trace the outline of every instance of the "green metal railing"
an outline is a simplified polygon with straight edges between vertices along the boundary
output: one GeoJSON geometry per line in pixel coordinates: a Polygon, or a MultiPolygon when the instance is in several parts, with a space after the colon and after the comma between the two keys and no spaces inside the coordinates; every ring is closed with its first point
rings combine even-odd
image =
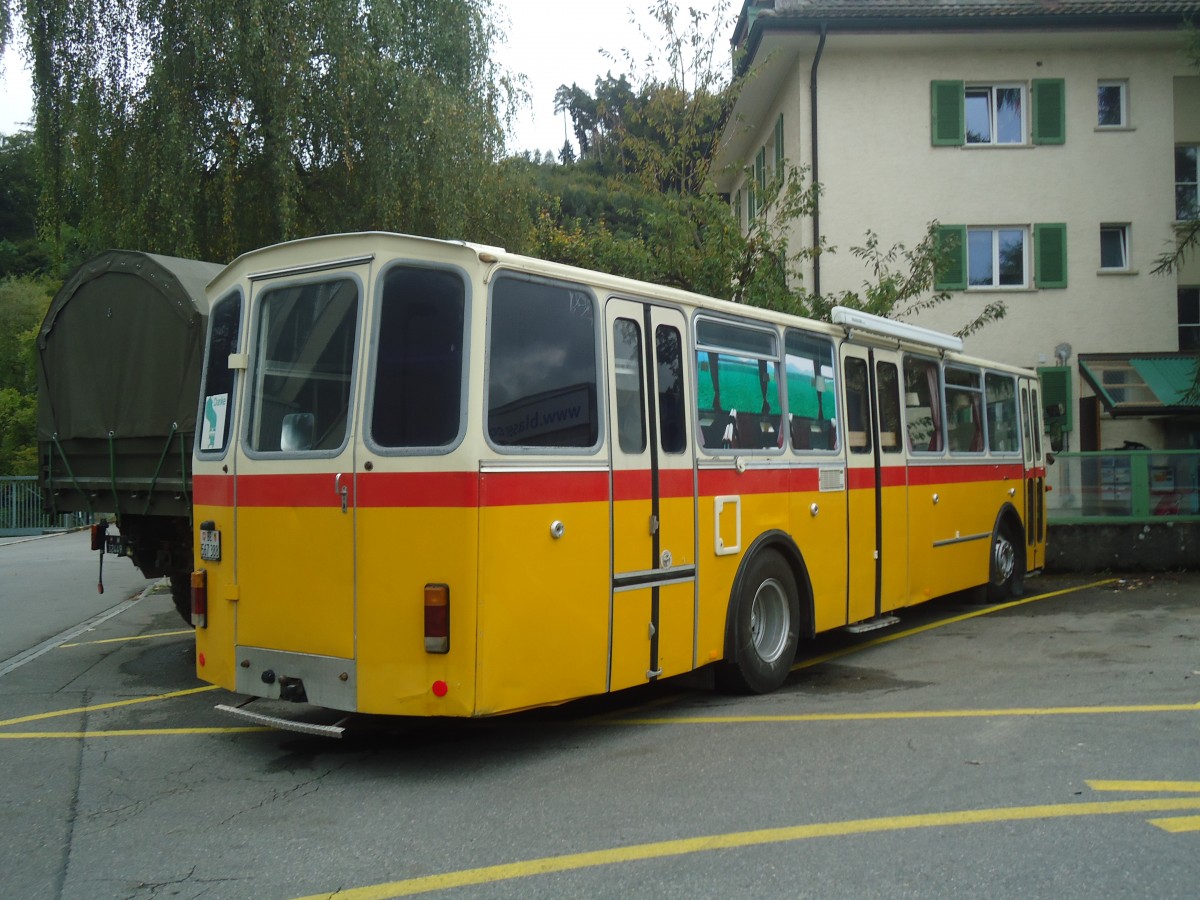
{"type": "Polygon", "coordinates": [[[86,515],[70,513],[53,516],[44,511],[41,492],[36,476],[0,476],[0,537],[31,535],[63,530],[85,523],[86,515]]]}
{"type": "Polygon", "coordinates": [[[1047,469],[1047,519],[1050,525],[1060,524],[1200,521],[1200,451],[1113,450],[1096,452],[1062,452],[1054,455],[1055,461],[1047,469]]]}

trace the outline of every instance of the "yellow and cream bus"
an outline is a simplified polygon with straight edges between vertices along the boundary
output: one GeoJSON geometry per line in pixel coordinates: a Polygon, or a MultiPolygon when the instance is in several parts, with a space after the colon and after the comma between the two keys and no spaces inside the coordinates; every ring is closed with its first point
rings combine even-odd
{"type": "Polygon", "coordinates": [[[228,266],[208,287],[212,307],[194,462],[197,568],[191,579],[199,677],[250,698],[294,700],[332,709],[411,716],[485,716],[614,691],[713,665],[722,684],[763,693],[783,683],[804,640],[832,628],[887,625],[897,609],[976,586],[996,599],[1019,591],[1024,574],[1041,568],[1045,552],[1044,469],[1037,381],[1033,372],[964,356],[956,337],[842,308],[822,323],[525,257],[488,246],[368,232],[299,240],[247,253],[228,266]]]}

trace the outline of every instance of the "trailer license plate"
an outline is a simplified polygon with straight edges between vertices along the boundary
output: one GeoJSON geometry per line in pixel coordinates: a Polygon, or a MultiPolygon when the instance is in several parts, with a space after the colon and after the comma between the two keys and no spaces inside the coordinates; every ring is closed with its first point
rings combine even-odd
{"type": "Polygon", "coordinates": [[[200,556],[202,560],[209,561],[219,561],[221,558],[220,530],[201,530],[200,535],[200,556]]]}

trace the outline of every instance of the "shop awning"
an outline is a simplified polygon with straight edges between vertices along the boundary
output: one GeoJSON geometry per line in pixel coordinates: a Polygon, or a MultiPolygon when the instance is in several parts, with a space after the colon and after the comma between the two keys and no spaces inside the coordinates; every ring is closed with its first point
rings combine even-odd
{"type": "Polygon", "coordinates": [[[1136,416],[1200,414],[1200,385],[1198,381],[1200,355],[1190,354],[1080,354],[1079,359],[1080,373],[1100,399],[1107,412],[1114,416],[1136,416]]]}

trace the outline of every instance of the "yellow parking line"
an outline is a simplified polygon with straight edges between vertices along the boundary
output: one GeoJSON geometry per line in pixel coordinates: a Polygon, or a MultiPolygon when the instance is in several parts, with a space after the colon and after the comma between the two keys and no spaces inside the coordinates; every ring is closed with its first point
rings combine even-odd
{"type": "Polygon", "coordinates": [[[79,732],[0,732],[0,740],[19,739],[77,739],[107,737],[149,736],[190,735],[233,734],[276,731],[266,726],[238,726],[236,727],[206,727],[105,730],[79,732]]]}
{"type": "MultiPolygon", "coordinates": [[[[823,713],[760,715],[633,717],[598,719],[596,724],[611,725],[665,725],[787,723],[812,722],[947,719],[1045,716],[1158,713],[1165,712],[1200,712],[1200,703],[1143,705],[1051,707],[1043,708],[1030,707],[1022,708],[897,711],[854,713],[823,713]]],[[[1109,788],[1117,791],[1123,788],[1109,788]]]]}
{"type": "Polygon", "coordinates": [[[192,634],[194,633],[192,629],[181,630],[113,638],[89,641],[60,644],[58,649],[114,643],[121,643],[133,641],[192,634]]]}
{"type": "Polygon", "coordinates": [[[0,720],[0,727],[7,726],[83,713],[90,713],[98,711],[175,698],[220,689],[215,685],[207,685],[199,687],[171,692],[152,696],[136,698],[62,710],[36,714],[4,720],[0,720]]]}
{"type": "Polygon", "coordinates": [[[1091,790],[1102,791],[1142,792],[1148,791],[1161,792],[1183,792],[1200,793],[1200,781],[1158,781],[1138,780],[1134,781],[1104,780],[1087,780],[1086,783],[1091,790]]]}
{"type": "Polygon", "coordinates": [[[1200,831],[1200,816],[1189,816],[1185,817],[1146,820],[1151,824],[1170,833],[1183,833],[1200,831]]]}
{"type": "Polygon", "coordinates": [[[1159,799],[1076,803],[987,809],[863,819],[721,834],[598,850],[475,868],[308,896],[298,900],[321,900],[335,897],[339,900],[380,900],[473,885],[489,884],[526,877],[718,850],[783,843],[815,838],[891,832],[913,829],[1094,816],[1200,809],[1200,798],[1167,798],[1159,799]]]}
{"type": "Polygon", "coordinates": [[[1118,578],[1108,578],[1086,584],[1075,586],[990,606],[898,632],[891,633],[844,648],[814,657],[808,657],[792,666],[792,671],[796,671],[867,649],[938,628],[1023,605],[1068,594],[1099,587],[1116,582],[1118,578]]]}

